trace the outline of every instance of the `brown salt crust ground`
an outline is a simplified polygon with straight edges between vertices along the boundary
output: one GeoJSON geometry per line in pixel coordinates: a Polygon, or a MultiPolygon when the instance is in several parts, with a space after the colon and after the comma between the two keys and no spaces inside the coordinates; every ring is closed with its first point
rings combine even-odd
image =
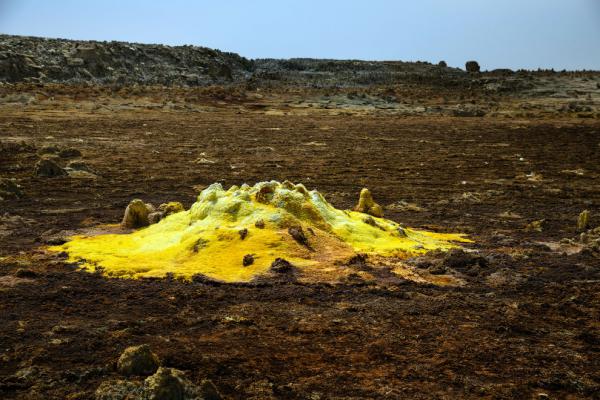
{"type": "Polygon", "coordinates": [[[576,216],[584,209],[600,216],[600,123],[593,119],[520,119],[424,117],[404,118],[392,115],[333,115],[323,110],[307,111],[307,115],[277,115],[262,108],[205,102],[206,112],[172,108],[115,108],[109,111],[85,108],[86,95],[66,87],[64,97],[31,106],[0,106],[0,175],[17,179],[25,196],[0,204],[0,305],[0,397],[8,399],[91,399],[100,382],[118,377],[114,363],[125,347],[147,342],[166,366],[186,371],[193,382],[209,377],[228,398],[366,398],[537,398],[542,392],[553,398],[597,398],[600,388],[600,261],[592,254],[555,251],[545,244],[576,236],[576,216]],[[291,180],[319,190],[338,208],[352,208],[361,187],[369,187],[390,218],[412,227],[469,233],[477,242],[469,247],[488,258],[488,266],[458,267],[466,285],[452,288],[407,282],[364,259],[347,263],[356,273],[342,284],[303,284],[284,278],[265,279],[253,284],[227,285],[202,281],[187,283],[174,280],[110,280],[95,274],[80,273],[58,256],[48,256],[38,248],[49,235],[118,221],[132,197],[156,204],[177,199],[189,207],[199,188],[217,181],[226,186],[269,179],[291,180]],[[38,157],[32,147],[17,145],[23,141],[38,148],[50,144],[77,148],[98,175],[97,179],[43,178],[31,175],[38,157]],[[544,219],[542,232],[524,232],[526,223],[544,219]],[[385,207],[401,201],[419,206],[412,211],[385,207]],[[18,269],[34,271],[34,276],[16,277],[18,269]],[[583,175],[563,171],[584,170],[583,175]]]}

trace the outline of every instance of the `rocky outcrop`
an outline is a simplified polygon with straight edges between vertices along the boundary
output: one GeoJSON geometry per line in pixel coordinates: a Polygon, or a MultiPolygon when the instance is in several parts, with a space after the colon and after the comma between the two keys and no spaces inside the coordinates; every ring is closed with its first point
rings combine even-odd
{"type": "Polygon", "coordinates": [[[196,46],[176,46],[176,47],[118,42],[79,41],[0,35],[0,82],[41,82],[113,84],[176,85],[188,85],[192,86],[224,83],[245,79],[250,72],[253,63],[238,55],[196,46]]]}
{"type": "Polygon", "coordinates": [[[203,86],[216,84],[245,83],[252,85],[290,84],[327,87],[332,86],[355,86],[413,81],[424,82],[441,80],[453,86],[456,80],[464,79],[465,73],[459,69],[449,68],[445,64],[435,65],[425,62],[378,62],[350,60],[292,59],[287,60],[269,59],[249,60],[239,55],[197,46],[171,46],[116,42],[83,41],[0,35],[0,82],[69,83],[79,84],[83,83],[121,85],[203,86]]]}

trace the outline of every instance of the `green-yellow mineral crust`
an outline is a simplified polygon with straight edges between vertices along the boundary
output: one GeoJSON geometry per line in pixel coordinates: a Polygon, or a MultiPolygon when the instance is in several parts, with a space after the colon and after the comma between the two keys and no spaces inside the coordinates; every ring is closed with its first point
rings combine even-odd
{"type": "Polygon", "coordinates": [[[461,234],[450,234],[421,231],[402,227],[396,222],[361,212],[335,209],[317,190],[308,191],[302,184],[271,181],[253,185],[233,186],[225,191],[220,184],[213,184],[201,192],[197,200],[189,210],[174,212],[154,224],[130,233],[104,234],[93,236],[76,236],[63,245],[50,247],[51,251],[65,251],[72,262],[80,262],[82,268],[92,271],[99,267],[107,276],[128,278],[163,277],[169,274],[187,279],[199,274],[226,282],[248,281],[269,271],[272,263],[278,258],[286,259],[305,274],[318,273],[319,268],[329,268],[338,261],[346,259],[357,253],[364,253],[388,257],[406,257],[425,253],[432,250],[445,250],[456,247],[455,242],[470,242],[461,234]],[[307,243],[302,243],[291,232],[303,231],[307,243]],[[249,254],[254,261],[249,265],[243,260],[249,254]]]}

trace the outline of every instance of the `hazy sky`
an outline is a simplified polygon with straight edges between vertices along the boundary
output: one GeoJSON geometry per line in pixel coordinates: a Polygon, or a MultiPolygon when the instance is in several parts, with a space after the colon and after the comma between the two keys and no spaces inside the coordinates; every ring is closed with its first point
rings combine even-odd
{"type": "Polygon", "coordinates": [[[272,57],[278,58],[303,57],[368,59],[373,60],[439,61],[444,59],[452,66],[463,66],[467,59],[478,59],[484,69],[507,67],[511,68],[600,69],[600,0],[421,0],[417,1],[385,0],[222,0],[198,1],[170,0],[0,0],[0,33],[78,39],[135,41],[145,43],[192,44],[236,52],[249,58],[272,57]]]}

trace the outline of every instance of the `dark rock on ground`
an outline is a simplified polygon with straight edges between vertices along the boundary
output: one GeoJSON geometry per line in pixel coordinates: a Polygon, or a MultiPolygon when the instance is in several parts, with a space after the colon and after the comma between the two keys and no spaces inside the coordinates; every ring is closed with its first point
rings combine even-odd
{"type": "Polygon", "coordinates": [[[243,257],[243,261],[242,262],[244,267],[252,265],[254,262],[254,257],[252,254],[248,254],[243,257]]]}
{"type": "Polygon", "coordinates": [[[72,148],[63,148],[65,149],[61,149],[58,153],[59,157],[68,159],[69,158],[74,158],[81,157],[81,153],[78,149],[72,148]]]}
{"type": "Polygon", "coordinates": [[[286,260],[282,258],[276,258],[276,259],[271,265],[271,270],[278,273],[285,273],[290,271],[293,269],[293,265],[289,262],[286,260]]]}
{"type": "Polygon", "coordinates": [[[23,193],[20,186],[13,180],[9,179],[0,178],[0,200],[9,199],[13,199],[22,197],[23,193]]]}
{"type": "Polygon", "coordinates": [[[481,269],[485,269],[488,265],[488,261],[486,258],[479,255],[464,251],[463,249],[453,249],[446,254],[442,262],[443,267],[446,267],[468,275],[478,275],[481,269]]]}
{"type": "Polygon", "coordinates": [[[300,226],[293,226],[289,228],[288,227],[288,232],[296,242],[310,249],[311,247],[305,234],[302,227],[300,226]]]}
{"type": "Polygon", "coordinates": [[[15,276],[19,278],[33,278],[37,277],[37,273],[29,269],[25,268],[20,268],[15,271],[15,276]]]}
{"type": "Polygon", "coordinates": [[[67,172],[60,166],[54,161],[49,159],[42,159],[37,162],[34,168],[34,174],[41,177],[52,177],[67,176],[67,172]]]}
{"type": "Polygon", "coordinates": [[[144,344],[145,345],[134,346],[126,348],[118,360],[117,364],[117,368],[120,373],[126,376],[135,375],[150,375],[156,371],[160,364],[158,357],[153,353],[148,345],[144,344]]]}

